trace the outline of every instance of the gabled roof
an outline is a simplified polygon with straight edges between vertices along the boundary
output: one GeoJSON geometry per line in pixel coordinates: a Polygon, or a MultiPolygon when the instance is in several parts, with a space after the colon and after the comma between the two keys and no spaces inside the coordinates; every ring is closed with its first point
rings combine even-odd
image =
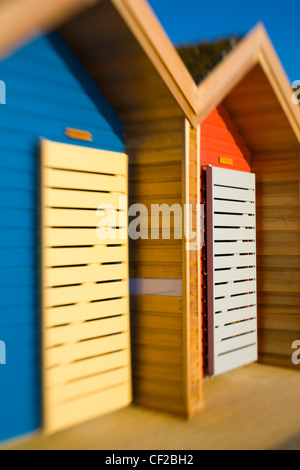
{"type": "Polygon", "coordinates": [[[146,116],[158,114],[163,118],[175,114],[186,116],[192,124],[197,125],[197,87],[175,49],[146,1],[142,0],[53,0],[46,2],[39,0],[6,0],[0,7],[0,57],[32,37],[36,31],[43,32],[62,27],[60,32],[95,80],[116,108],[122,119],[127,119],[127,111],[132,106],[132,111],[129,120],[143,111],[146,116]],[[119,85],[115,82],[119,76],[119,85]]]}
{"type": "Polygon", "coordinates": [[[46,2],[39,0],[5,0],[0,5],[0,56],[9,53],[39,32],[46,32],[57,28],[125,122],[148,119],[184,116],[195,126],[205,118],[215,106],[223,102],[235,120],[252,150],[258,151],[299,148],[300,138],[300,108],[292,103],[291,87],[273,47],[263,26],[259,25],[222,61],[198,87],[195,83],[147,2],[143,0],[53,0],[46,2]]]}
{"type": "Polygon", "coordinates": [[[198,107],[198,115],[201,122],[217,105],[223,102],[239,127],[250,146],[256,151],[264,151],[266,145],[271,150],[279,150],[279,146],[286,148],[299,148],[300,138],[300,107],[292,103],[292,89],[282,66],[263,25],[259,23],[238,45],[210,74],[199,86],[198,107]],[[273,142],[269,142],[272,137],[273,142]]]}
{"type": "Polygon", "coordinates": [[[102,0],[99,4],[79,15],[59,30],[62,35],[117,111],[121,119],[126,122],[154,117],[164,118],[176,115],[186,116],[195,126],[198,122],[197,115],[197,87],[175,49],[148,4],[143,0],[102,0]]]}

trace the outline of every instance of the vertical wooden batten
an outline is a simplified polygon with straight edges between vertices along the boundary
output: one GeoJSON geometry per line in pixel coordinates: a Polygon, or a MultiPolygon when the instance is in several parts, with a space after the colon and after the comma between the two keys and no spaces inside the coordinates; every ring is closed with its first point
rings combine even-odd
{"type": "Polygon", "coordinates": [[[182,146],[183,150],[182,155],[182,201],[183,217],[182,260],[182,271],[183,293],[183,339],[184,375],[184,381],[183,385],[184,389],[184,395],[187,408],[187,416],[191,417],[191,411],[190,407],[191,395],[190,383],[191,379],[190,370],[190,250],[190,240],[189,236],[190,232],[189,221],[185,217],[185,209],[190,200],[189,187],[189,168],[190,162],[189,158],[190,150],[190,126],[187,120],[183,119],[183,133],[182,146]]]}
{"type": "Polygon", "coordinates": [[[184,313],[184,335],[185,343],[184,350],[186,355],[185,360],[186,369],[185,374],[187,413],[187,417],[192,417],[194,414],[203,410],[202,391],[202,332],[201,303],[200,260],[199,256],[200,250],[199,244],[200,232],[199,213],[200,203],[200,125],[196,128],[192,128],[186,119],[184,122],[183,154],[182,193],[182,203],[183,207],[189,203],[192,207],[192,219],[185,222],[187,226],[183,239],[183,254],[182,258],[183,266],[183,301],[185,310],[184,313]],[[196,240],[191,240],[191,232],[197,232],[196,240]]]}
{"type": "Polygon", "coordinates": [[[200,210],[201,201],[201,178],[200,174],[201,162],[201,127],[200,123],[197,127],[197,163],[196,167],[197,177],[197,204],[201,213],[199,213],[197,221],[199,225],[198,224],[197,230],[199,231],[198,236],[198,242],[199,244],[197,252],[197,288],[198,300],[197,304],[198,318],[198,343],[199,347],[198,358],[199,362],[198,371],[198,376],[199,388],[197,398],[197,408],[199,412],[204,410],[204,402],[202,396],[203,362],[203,322],[201,304],[202,306],[201,291],[201,262],[200,258],[202,245],[204,242],[204,211],[202,208],[200,210]]]}

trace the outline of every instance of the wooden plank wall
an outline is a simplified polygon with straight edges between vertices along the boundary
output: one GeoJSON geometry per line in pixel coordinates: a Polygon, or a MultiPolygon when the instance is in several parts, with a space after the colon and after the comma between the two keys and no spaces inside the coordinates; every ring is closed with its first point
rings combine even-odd
{"type": "Polygon", "coordinates": [[[257,247],[258,259],[258,305],[260,361],[280,366],[293,367],[291,359],[292,353],[292,341],[300,339],[300,310],[299,207],[299,142],[271,85],[273,78],[269,81],[261,65],[257,65],[228,96],[224,103],[252,152],[252,170],[257,176],[257,210],[258,243],[257,247]]]}
{"type": "MultiPolygon", "coordinates": [[[[171,240],[144,240],[130,241],[130,278],[155,279],[175,279],[183,281],[183,295],[176,297],[131,295],[133,378],[134,401],[141,405],[190,417],[202,401],[201,384],[202,378],[201,349],[201,320],[199,316],[198,262],[196,251],[185,252],[185,240],[174,240],[171,235],[171,240]],[[190,281],[190,287],[185,291],[185,280],[190,281]]],[[[127,152],[129,156],[130,203],[143,203],[150,210],[151,204],[182,204],[186,189],[190,204],[196,204],[198,195],[197,162],[197,130],[190,128],[182,118],[177,118],[127,126],[127,152]],[[185,186],[185,176],[187,172],[189,185],[185,186]]],[[[192,228],[195,228],[196,220],[194,213],[192,228]]]]}
{"type": "MultiPolygon", "coordinates": [[[[192,289],[191,306],[193,330],[191,337],[191,344],[187,344],[188,333],[187,329],[186,306],[184,302],[185,295],[176,297],[131,295],[132,334],[133,348],[133,385],[135,402],[141,405],[186,416],[190,415],[188,395],[193,394],[194,400],[200,393],[199,358],[197,354],[199,342],[196,277],[196,252],[193,252],[191,269],[192,289]],[[193,354],[192,383],[190,381],[190,359],[188,352],[191,345],[194,348],[193,354]]],[[[181,118],[127,125],[127,151],[129,155],[130,203],[143,203],[150,210],[151,204],[181,204],[183,187],[185,156],[185,121],[181,118]]],[[[173,279],[182,280],[184,292],[183,240],[172,240],[174,227],[171,226],[171,240],[139,240],[130,242],[130,278],[155,279],[173,279]]],[[[192,134],[191,145],[191,186],[194,192],[193,201],[196,200],[196,135],[196,131],[192,134]]]]}
{"type": "Polygon", "coordinates": [[[299,201],[299,154],[294,152],[254,154],[252,171],[257,175],[257,208],[258,244],[257,248],[258,256],[258,294],[259,342],[259,362],[288,367],[294,367],[291,360],[292,351],[291,346],[294,341],[300,339],[300,244],[299,201]]]}
{"type": "MultiPolygon", "coordinates": [[[[133,376],[134,401],[141,405],[179,414],[185,414],[185,399],[183,391],[184,372],[183,355],[183,304],[182,297],[149,296],[132,295],[131,302],[133,376]]],[[[129,192],[130,204],[142,203],[150,210],[152,204],[181,204],[182,136],[182,118],[128,125],[126,130],[127,150],[129,157],[129,192]]],[[[130,277],[146,279],[182,279],[182,240],[153,240],[149,239],[144,240],[130,241],[130,277]]]]}

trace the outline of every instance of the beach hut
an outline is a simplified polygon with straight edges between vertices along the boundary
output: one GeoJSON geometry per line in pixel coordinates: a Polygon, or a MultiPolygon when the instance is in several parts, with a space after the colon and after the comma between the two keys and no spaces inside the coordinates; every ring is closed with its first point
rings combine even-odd
{"type": "MultiPolygon", "coordinates": [[[[263,308],[250,321],[257,320],[261,333],[260,359],[288,365],[287,343],[298,330],[299,269],[297,253],[299,230],[299,110],[292,102],[288,82],[264,30],[260,27],[250,34],[198,88],[149,7],[143,0],[109,0],[95,1],[55,0],[42,6],[38,0],[25,0],[19,5],[6,1],[0,8],[0,78],[6,85],[6,104],[0,107],[1,135],[1,262],[0,339],[6,346],[6,365],[0,365],[1,401],[0,440],[40,430],[53,432],[127,405],[133,400],[137,404],[187,417],[192,416],[203,409],[202,383],[204,373],[216,374],[216,368],[207,366],[207,349],[216,340],[215,325],[208,316],[210,305],[223,296],[214,296],[215,281],[205,263],[214,257],[213,232],[213,224],[206,224],[216,212],[227,213],[225,207],[215,211],[208,189],[214,186],[215,168],[246,173],[254,193],[253,172],[257,176],[258,250],[258,289],[253,288],[255,276],[248,282],[263,308]],[[127,234],[127,205],[121,204],[119,197],[129,197],[129,205],[138,204],[149,210],[152,205],[193,205],[193,215],[181,239],[173,236],[178,227],[172,214],[171,239],[161,237],[162,224],[149,225],[159,237],[140,237],[129,241],[127,234]],[[103,215],[107,216],[114,212],[114,222],[109,224],[110,233],[123,233],[121,238],[105,241],[97,236],[96,228],[103,215]],[[201,251],[191,233],[205,229],[205,245],[201,251]],[[206,207],[206,217],[200,229],[196,206],[202,202],[206,207]],[[286,154],[291,169],[287,170],[283,158],[286,154]],[[288,239],[285,252],[280,241],[288,239]]],[[[252,238],[248,256],[256,257],[252,238]]]]}
{"type": "Polygon", "coordinates": [[[295,367],[291,360],[292,344],[300,334],[299,207],[299,106],[293,105],[291,88],[272,45],[263,26],[259,24],[215,69],[199,86],[199,115],[201,122],[201,170],[202,199],[208,206],[208,237],[206,246],[202,251],[202,272],[207,272],[207,276],[202,276],[202,306],[205,316],[205,373],[211,374],[219,370],[218,361],[221,371],[253,361],[258,354],[259,362],[288,367],[295,367]],[[221,186],[213,195],[212,171],[216,173],[215,177],[222,180],[221,186]],[[246,177],[240,172],[250,172],[256,176],[256,185],[251,177],[246,177]],[[244,192],[251,187],[256,189],[256,195],[244,192]],[[251,230],[244,232],[245,227],[257,229],[250,237],[251,230]],[[220,170],[209,170],[206,174],[208,164],[220,170]],[[242,269],[249,264],[256,270],[242,269]],[[251,255],[257,255],[256,263],[251,255]],[[251,281],[242,283],[243,278],[251,281]],[[215,271],[211,266],[215,261],[215,271]]]}
{"type": "MultiPolygon", "coordinates": [[[[189,359],[188,355],[190,298],[184,286],[189,283],[189,257],[183,240],[140,239],[132,242],[128,261],[128,247],[126,205],[118,205],[119,197],[128,197],[128,174],[130,201],[148,206],[152,203],[180,204],[190,199],[185,177],[188,173],[190,151],[195,153],[196,139],[189,144],[190,122],[197,128],[197,88],[189,74],[149,8],[144,2],[102,1],[91,7],[90,2],[62,1],[40,8],[39,2],[30,1],[15,5],[10,2],[0,8],[1,38],[1,79],[6,85],[6,104],[1,107],[1,295],[0,310],[1,340],[6,344],[6,365],[1,366],[1,412],[0,439],[5,439],[40,429],[52,432],[131,403],[133,386],[134,402],[187,416],[190,404],[187,396],[189,359]],[[112,233],[123,231],[123,237],[106,241],[97,238],[96,228],[102,216],[96,208],[112,203],[116,220],[109,225],[112,233]],[[131,306],[131,342],[129,327],[129,269],[132,287],[131,306]]],[[[197,396],[200,392],[201,350],[199,341],[197,348],[199,366],[197,396]]],[[[193,298],[193,307],[197,312],[197,300],[193,298]]]]}

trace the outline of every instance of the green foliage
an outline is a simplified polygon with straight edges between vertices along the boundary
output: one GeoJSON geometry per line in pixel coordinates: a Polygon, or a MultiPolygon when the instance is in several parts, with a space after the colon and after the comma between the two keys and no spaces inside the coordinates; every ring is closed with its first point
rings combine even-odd
{"type": "MultiPolygon", "coordinates": [[[[294,93],[295,92],[299,90],[299,94],[298,92],[297,95],[296,95],[298,99],[298,100],[300,100],[300,89],[300,85],[297,87],[292,89],[294,93]]],[[[299,106],[300,105],[300,101],[299,102],[299,106]]]]}
{"type": "Polygon", "coordinates": [[[196,83],[199,84],[215,67],[237,44],[242,39],[239,35],[234,37],[227,38],[213,42],[209,42],[183,46],[179,46],[177,49],[180,56],[193,77],[196,83]]]}
{"type": "MultiPolygon", "coordinates": [[[[235,46],[241,41],[242,37],[240,36],[234,36],[212,42],[206,42],[181,46],[177,47],[177,50],[183,61],[197,84],[198,84],[214,69],[235,46]]],[[[293,92],[300,90],[300,85],[296,88],[293,88],[293,92]]],[[[296,95],[300,100],[300,93],[296,95]]]]}

